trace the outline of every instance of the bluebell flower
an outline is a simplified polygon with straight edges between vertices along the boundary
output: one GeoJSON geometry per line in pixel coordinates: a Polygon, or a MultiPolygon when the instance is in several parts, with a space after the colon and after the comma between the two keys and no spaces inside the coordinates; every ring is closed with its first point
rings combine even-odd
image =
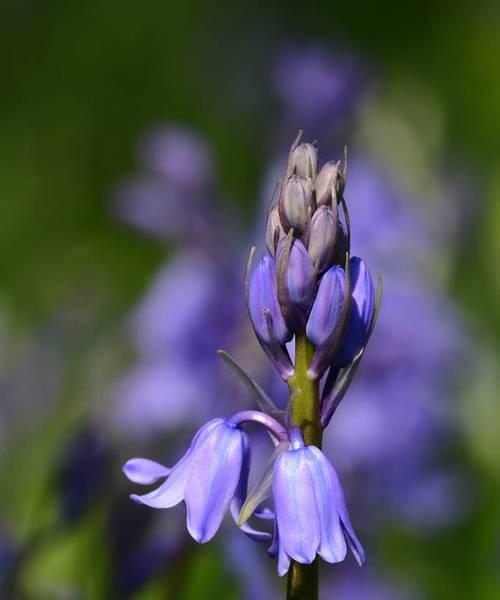
{"type": "Polygon", "coordinates": [[[283,239],[278,246],[276,260],[277,265],[278,297],[282,312],[289,327],[295,331],[304,330],[307,318],[314,296],[315,291],[314,268],[310,257],[303,243],[298,239],[293,239],[289,248],[289,253],[286,257],[287,247],[287,240],[283,239]]]}
{"type": "Polygon", "coordinates": [[[299,429],[292,429],[291,434],[291,449],[278,457],[275,464],[272,483],[277,524],[278,562],[278,572],[280,576],[287,573],[291,559],[309,565],[318,555],[328,562],[334,563],[343,561],[346,555],[348,543],[356,559],[361,566],[365,561],[365,553],[354,531],[348,514],[343,491],[336,472],[323,453],[316,446],[305,446],[299,429]]]}
{"type": "Polygon", "coordinates": [[[369,270],[363,260],[358,257],[351,257],[350,262],[351,296],[352,297],[350,314],[349,319],[343,339],[333,361],[334,366],[345,367],[350,363],[365,344],[370,326],[374,315],[375,307],[375,294],[373,284],[369,270]]]}
{"type": "Polygon", "coordinates": [[[168,478],[159,488],[145,495],[132,494],[131,498],[138,503],[155,508],[170,508],[184,501],[187,509],[187,527],[190,534],[198,543],[205,543],[214,537],[238,488],[245,458],[246,435],[230,422],[220,418],[209,421],[196,434],[189,449],[176,465],[170,469],[147,459],[137,458],[129,460],[124,466],[123,471],[131,481],[141,484],[151,484],[164,477],[168,478]]]}

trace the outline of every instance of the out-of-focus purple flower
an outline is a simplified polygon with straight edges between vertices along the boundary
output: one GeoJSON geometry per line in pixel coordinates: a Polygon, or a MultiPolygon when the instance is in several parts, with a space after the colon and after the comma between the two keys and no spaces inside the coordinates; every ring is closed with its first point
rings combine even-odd
{"type": "Polygon", "coordinates": [[[333,360],[334,365],[340,367],[345,367],[350,364],[356,355],[365,344],[370,326],[373,319],[375,307],[375,294],[373,284],[369,270],[363,260],[358,257],[352,257],[349,262],[350,268],[351,292],[351,307],[349,319],[343,339],[339,348],[333,360]]]}
{"type": "Polygon", "coordinates": [[[273,78],[276,94],[288,114],[289,121],[307,129],[309,134],[313,130],[315,135],[318,122],[328,123],[343,117],[351,111],[360,92],[362,80],[360,66],[351,55],[334,55],[327,50],[318,47],[300,48],[296,47],[282,53],[277,60],[273,78]]]}
{"type": "Polygon", "coordinates": [[[174,126],[156,128],[144,136],[139,145],[139,157],[144,167],[164,176],[184,188],[197,189],[202,188],[210,183],[214,174],[214,168],[212,152],[207,143],[201,136],[189,128],[174,126]]]}
{"type": "Polygon", "coordinates": [[[145,135],[139,146],[139,153],[145,172],[122,183],[115,189],[112,199],[112,209],[121,220],[155,237],[181,242],[189,240],[194,244],[203,247],[211,244],[214,225],[207,196],[213,201],[214,166],[211,152],[206,142],[198,135],[189,129],[176,126],[171,126],[157,129],[145,135]]]}
{"type": "Polygon", "coordinates": [[[151,579],[160,574],[164,575],[167,569],[174,574],[177,566],[176,561],[182,561],[183,555],[187,548],[188,536],[174,532],[163,532],[163,535],[155,535],[134,545],[119,562],[119,566],[115,578],[115,585],[116,597],[125,598],[134,597],[151,579]]]}
{"type": "Polygon", "coordinates": [[[89,427],[78,433],[65,448],[57,473],[58,499],[64,519],[68,523],[72,523],[81,517],[90,504],[97,496],[105,480],[106,474],[110,461],[110,450],[98,432],[89,427]]]}
{"type": "Polygon", "coordinates": [[[340,600],[416,600],[424,598],[412,589],[403,589],[387,578],[383,578],[377,570],[372,568],[372,570],[355,571],[348,570],[339,577],[333,580],[329,578],[325,579],[320,587],[320,591],[321,597],[330,598],[334,598],[340,600]]]}
{"type": "Polygon", "coordinates": [[[237,281],[232,270],[226,269],[223,264],[210,257],[197,252],[180,254],[159,271],[148,291],[137,307],[131,319],[131,330],[136,346],[143,357],[148,358],[184,356],[196,361],[197,369],[203,356],[210,356],[213,360],[213,354],[218,347],[227,343],[231,336],[231,329],[235,319],[241,313],[234,305],[237,297],[240,310],[244,306],[241,297],[241,283],[237,281]],[[225,290],[225,302],[220,301],[220,288],[225,290]]]}
{"type": "Polygon", "coordinates": [[[200,423],[207,418],[211,406],[205,402],[216,391],[215,383],[202,375],[193,378],[193,369],[183,361],[172,357],[165,360],[156,360],[135,365],[114,385],[113,392],[114,404],[112,417],[114,426],[123,431],[140,436],[163,431],[170,431],[187,423],[200,423]]]}
{"type": "Polygon", "coordinates": [[[273,481],[273,488],[277,525],[278,553],[278,572],[282,577],[288,570],[291,558],[300,563],[310,564],[317,554],[330,563],[340,562],[345,558],[347,549],[346,538],[353,553],[360,565],[365,561],[364,551],[352,527],[346,506],[343,491],[334,469],[320,450],[314,446],[305,446],[300,431],[294,428],[291,433],[291,449],[278,457],[274,466],[273,481]]]}
{"type": "Polygon", "coordinates": [[[134,494],[130,497],[138,503],[157,508],[170,508],[184,501],[187,508],[187,528],[192,537],[199,543],[204,543],[212,539],[219,527],[239,484],[246,451],[245,434],[230,422],[223,419],[214,419],[206,424],[197,432],[188,451],[174,467],[167,471],[161,465],[157,465],[146,459],[136,458],[127,462],[123,468],[124,472],[131,481],[142,484],[146,481],[150,483],[168,475],[166,480],[157,490],[141,496],[134,494]]]}

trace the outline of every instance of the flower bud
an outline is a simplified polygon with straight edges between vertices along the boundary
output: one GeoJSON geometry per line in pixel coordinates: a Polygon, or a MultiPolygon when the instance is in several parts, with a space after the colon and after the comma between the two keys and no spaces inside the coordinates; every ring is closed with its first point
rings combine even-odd
{"type": "Polygon", "coordinates": [[[336,205],[334,211],[326,206],[321,206],[314,214],[312,218],[309,230],[309,235],[308,252],[314,266],[318,262],[318,269],[321,274],[332,265],[336,246],[336,236],[338,224],[336,205]]]}
{"type": "Polygon", "coordinates": [[[308,338],[317,348],[331,342],[331,337],[340,319],[342,309],[345,299],[345,291],[346,283],[344,270],[338,266],[334,266],[327,271],[322,278],[318,290],[307,324],[306,333],[308,338]]]}
{"type": "Polygon", "coordinates": [[[286,182],[279,204],[279,216],[286,232],[292,227],[298,234],[304,233],[308,220],[308,214],[312,205],[313,192],[312,185],[312,180],[293,175],[286,182]]]}
{"type": "Polygon", "coordinates": [[[275,264],[272,258],[265,254],[260,261],[251,276],[249,281],[248,294],[248,306],[250,318],[256,334],[259,339],[262,343],[269,344],[273,343],[271,335],[282,345],[291,339],[291,334],[284,319],[278,302],[276,272],[275,264]],[[271,316],[272,332],[269,331],[269,323],[266,317],[267,310],[271,316]]]}
{"type": "Polygon", "coordinates": [[[281,224],[278,207],[273,207],[269,213],[266,224],[266,244],[270,254],[273,258],[275,255],[277,245],[281,239],[286,235],[281,224]]]}
{"type": "Polygon", "coordinates": [[[351,294],[352,299],[351,304],[351,310],[348,324],[342,341],[338,351],[333,359],[332,364],[338,367],[345,367],[349,365],[365,344],[369,329],[373,318],[375,307],[375,294],[372,279],[366,264],[358,257],[351,257],[350,262],[351,294]]]}
{"type": "Polygon", "coordinates": [[[338,264],[344,267],[345,265],[347,246],[347,234],[344,225],[338,219],[337,224],[336,237],[334,253],[333,262],[334,264],[338,264]]]}
{"type": "Polygon", "coordinates": [[[304,178],[309,178],[313,180],[316,178],[317,170],[317,150],[314,145],[308,143],[304,143],[298,145],[292,152],[289,158],[287,169],[287,175],[288,177],[294,174],[298,175],[304,178]]]}
{"type": "Polygon", "coordinates": [[[284,255],[288,241],[284,239],[279,244],[277,253],[278,275],[278,298],[281,309],[287,323],[294,331],[300,331],[304,329],[315,291],[313,265],[305,247],[299,239],[292,240],[288,257],[284,255]]]}
{"type": "Polygon", "coordinates": [[[336,197],[332,199],[332,184],[335,190],[337,190],[337,183],[339,175],[339,163],[337,162],[330,161],[323,166],[319,173],[315,183],[316,193],[316,202],[317,206],[327,205],[331,206],[337,202],[336,197]]]}

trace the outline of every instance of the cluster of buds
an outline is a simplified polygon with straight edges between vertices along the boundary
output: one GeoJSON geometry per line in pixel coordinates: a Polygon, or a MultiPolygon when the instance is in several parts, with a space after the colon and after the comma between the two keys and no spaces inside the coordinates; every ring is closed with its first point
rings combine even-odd
{"type": "Polygon", "coordinates": [[[350,222],[344,196],[347,163],[328,162],[317,172],[317,150],[313,144],[300,144],[300,135],[290,150],[284,180],[278,184],[267,218],[266,237],[268,250],[252,272],[252,249],[244,282],[250,318],[260,344],[284,380],[289,383],[292,395],[288,410],[280,411],[258,384],[225,351],[218,352],[253,393],[260,409],[240,412],[229,419],[214,419],[200,428],[185,456],[171,470],[147,459],[133,459],[124,466],[124,473],[135,483],[152,484],[161,479],[167,479],[159,488],[145,495],[131,495],[136,502],[157,508],[167,508],[184,501],[187,508],[187,527],[193,538],[200,543],[210,540],[218,530],[226,511],[230,510],[239,528],[255,541],[270,542],[269,555],[278,557],[279,575],[287,573],[292,560],[307,565],[318,555],[328,562],[339,562],[345,558],[348,545],[360,565],[364,563],[364,551],[351,525],[342,489],[335,470],[318,446],[305,444],[304,433],[291,416],[291,407],[297,375],[307,378],[316,390],[306,401],[318,404],[318,428],[326,427],[350,383],[364,351],[377,317],[381,291],[380,284],[376,299],[370,273],[361,258],[350,256],[350,222]],[[254,488],[247,494],[250,459],[250,443],[242,427],[250,422],[266,427],[276,448],[267,468],[254,488]],[[305,341],[313,351],[304,372],[298,373],[286,346],[295,337],[305,341]],[[253,529],[247,522],[251,516],[274,522],[273,533],[253,529]],[[273,509],[262,506],[270,496],[273,500],[273,509]],[[322,394],[319,398],[319,380],[323,378],[322,394]]]}
{"type": "Polygon", "coordinates": [[[369,269],[360,257],[350,257],[350,223],[344,196],[347,172],[347,162],[327,162],[317,173],[318,155],[316,147],[309,143],[299,143],[299,137],[291,147],[284,179],[278,185],[268,212],[266,227],[266,244],[268,250],[251,273],[252,252],[247,270],[247,303],[254,330],[262,347],[284,380],[289,381],[294,376],[294,368],[286,347],[295,335],[305,334],[316,350],[307,373],[311,379],[319,379],[329,370],[329,385],[325,386],[322,405],[331,404],[332,385],[339,377],[340,371],[352,369],[359,361],[372,331],[380,298],[380,286],[377,300],[369,269]]]}

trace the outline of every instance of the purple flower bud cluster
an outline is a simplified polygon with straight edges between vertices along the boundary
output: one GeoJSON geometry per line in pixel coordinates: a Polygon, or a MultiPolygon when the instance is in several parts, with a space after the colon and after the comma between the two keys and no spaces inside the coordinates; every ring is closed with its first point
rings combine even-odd
{"type": "Polygon", "coordinates": [[[345,170],[338,162],[327,162],[317,174],[318,154],[315,146],[307,143],[295,144],[291,148],[284,180],[280,183],[277,201],[269,209],[266,226],[266,241],[269,254],[262,257],[254,271],[248,277],[248,309],[257,338],[284,380],[288,380],[295,374],[285,345],[294,335],[304,333],[316,349],[308,372],[312,378],[320,378],[329,370],[348,368],[363,349],[368,339],[375,317],[375,292],[369,269],[360,257],[349,257],[348,217],[345,211],[345,223],[341,221],[339,205],[346,211],[344,196],[345,170]]]}
{"type": "MultiPolygon", "coordinates": [[[[214,418],[199,429],[185,455],[170,469],[148,459],[134,458],[124,465],[124,473],[134,484],[149,485],[165,479],[158,488],[144,495],[130,495],[135,502],[155,508],[170,508],[184,501],[187,511],[187,530],[199,544],[211,540],[219,528],[228,509],[239,528],[254,541],[270,543],[268,554],[278,558],[278,573],[285,576],[292,562],[311,564],[318,555],[331,564],[343,561],[349,547],[360,566],[365,562],[365,554],[351,524],[342,488],[335,470],[317,445],[306,445],[301,429],[293,422],[291,400],[285,411],[279,410],[256,382],[240,368],[226,352],[222,356],[258,398],[262,411],[249,410],[237,413],[229,419],[214,418]],[[276,447],[270,462],[259,482],[247,493],[250,464],[250,441],[242,426],[252,422],[266,428],[276,447]],[[273,533],[254,529],[247,523],[251,516],[274,522],[273,533]],[[264,504],[270,496],[274,502],[272,510],[264,504]]],[[[246,294],[250,319],[260,344],[282,378],[289,383],[299,375],[307,378],[316,388],[309,400],[318,405],[317,427],[325,428],[352,378],[375,323],[377,311],[373,285],[368,269],[361,259],[349,255],[350,229],[344,194],[346,171],[339,163],[327,163],[318,175],[316,146],[300,143],[298,138],[292,147],[276,202],[270,207],[266,227],[266,238],[269,254],[264,255],[252,272],[252,250],[247,269],[246,294]],[[300,374],[289,354],[287,345],[294,337],[306,340],[313,351],[307,368],[300,374]],[[323,396],[319,397],[319,381],[324,375],[323,396]],[[343,222],[339,214],[339,205],[343,207],[343,222]]]]}

